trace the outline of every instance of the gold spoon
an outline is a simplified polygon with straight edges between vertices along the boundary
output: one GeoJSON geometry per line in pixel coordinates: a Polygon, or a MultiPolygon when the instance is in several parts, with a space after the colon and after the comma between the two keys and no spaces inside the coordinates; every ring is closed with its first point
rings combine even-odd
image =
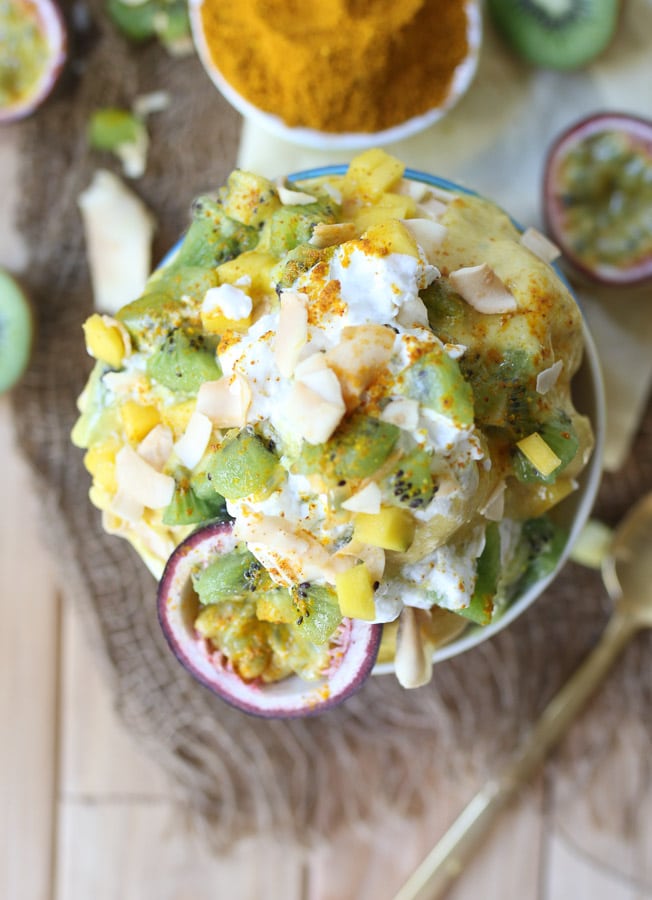
{"type": "Polygon", "coordinates": [[[602,564],[603,581],[615,605],[612,615],[598,643],[578,669],[550,702],[510,763],[480,790],[396,895],[395,900],[434,900],[443,896],[463,870],[482,838],[488,833],[498,814],[537,770],[604,678],[628,641],[641,629],[652,626],[652,493],[642,498],[629,512],[615,531],[602,564]]]}

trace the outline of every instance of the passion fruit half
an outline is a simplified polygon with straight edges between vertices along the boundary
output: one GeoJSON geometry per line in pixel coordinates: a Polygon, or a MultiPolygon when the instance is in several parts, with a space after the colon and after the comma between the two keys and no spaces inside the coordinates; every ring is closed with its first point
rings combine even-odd
{"type": "Polygon", "coordinates": [[[195,629],[198,600],[193,588],[192,575],[208,561],[235,550],[238,544],[230,522],[214,522],[198,529],[177,547],[167,562],[158,590],[158,616],[167,642],[182,666],[198,681],[231,705],[247,713],[268,718],[296,718],[318,714],[336,706],[359,689],[370,674],[377,658],[383,626],[344,618],[329,642],[329,665],[316,681],[309,681],[292,675],[275,682],[264,682],[260,679],[246,680],[240,676],[231,662],[195,629]]]}
{"type": "Polygon", "coordinates": [[[6,0],[2,7],[0,27],[3,33],[3,44],[0,56],[0,124],[15,121],[33,113],[50,94],[60,75],[67,57],[67,32],[60,9],[54,0],[6,0]]]}
{"type": "Polygon", "coordinates": [[[652,121],[616,112],[607,112],[585,118],[568,128],[555,142],[548,153],[545,169],[543,205],[547,230],[574,271],[600,284],[615,286],[634,286],[652,278],[652,121]]]}

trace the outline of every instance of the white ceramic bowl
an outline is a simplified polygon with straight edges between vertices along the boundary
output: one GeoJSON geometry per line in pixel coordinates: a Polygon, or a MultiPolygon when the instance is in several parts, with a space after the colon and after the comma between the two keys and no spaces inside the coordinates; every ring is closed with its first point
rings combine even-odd
{"type": "Polygon", "coordinates": [[[246,118],[276,136],[296,144],[317,149],[362,149],[384,145],[408,138],[432,125],[454,106],[468,89],[476,72],[482,36],[482,18],[478,0],[466,0],[468,54],[455,70],[448,93],[442,103],[426,112],[385,130],[368,133],[341,133],[325,132],[303,127],[289,127],[280,117],[261,110],[237,92],[225,78],[215,64],[204,33],[201,12],[202,0],[189,0],[189,13],[194,42],[201,62],[211,80],[228,102],[246,118]]]}

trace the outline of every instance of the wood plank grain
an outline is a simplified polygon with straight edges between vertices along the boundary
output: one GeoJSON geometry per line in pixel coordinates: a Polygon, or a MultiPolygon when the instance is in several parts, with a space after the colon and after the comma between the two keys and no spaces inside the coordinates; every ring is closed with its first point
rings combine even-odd
{"type": "MultiPolygon", "coordinates": [[[[470,782],[450,784],[434,798],[432,812],[425,820],[408,821],[396,818],[379,823],[376,828],[359,833],[343,832],[328,846],[313,854],[308,873],[308,900],[391,900],[412,872],[442,835],[478,787],[470,782]]],[[[536,900],[540,874],[542,838],[542,784],[540,780],[497,822],[496,831],[478,851],[477,856],[450,892],[450,900],[477,900],[481,898],[507,900],[536,900]]]]}
{"type": "Polygon", "coordinates": [[[0,617],[0,719],[3,724],[3,738],[0,744],[1,799],[0,806],[0,897],[16,900],[32,900],[50,897],[56,783],[59,601],[51,562],[39,539],[37,524],[39,520],[38,498],[33,493],[26,465],[20,460],[13,444],[7,398],[0,398],[0,617]]]}

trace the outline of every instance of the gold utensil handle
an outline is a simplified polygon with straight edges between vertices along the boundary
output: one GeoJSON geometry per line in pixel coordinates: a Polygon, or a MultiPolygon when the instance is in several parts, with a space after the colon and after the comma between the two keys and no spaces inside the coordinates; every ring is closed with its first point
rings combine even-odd
{"type": "Polygon", "coordinates": [[[615,611],[595,648],[550,702],[514,758],[495,779],[491,779],[475,796],[397,894],[394,900],[438,900],[450,888],[496,820],[497,816],[518,790],[535,772],[575,718],[609,670],[625,645],[640,625],[636,620],[615,611]]]}

